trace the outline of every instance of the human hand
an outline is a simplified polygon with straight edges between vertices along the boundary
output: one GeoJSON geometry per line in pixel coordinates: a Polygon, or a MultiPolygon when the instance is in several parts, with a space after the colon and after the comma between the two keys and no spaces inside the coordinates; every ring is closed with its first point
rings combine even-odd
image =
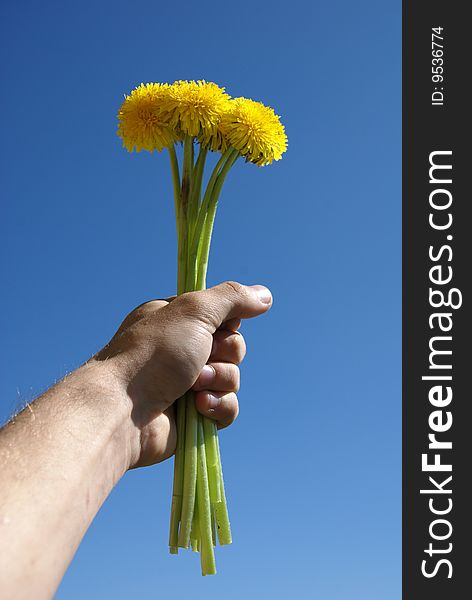
{"type": "Polygon", "coordinates": [[[173,403],[189,389],[194,389],[196,409],[202,414],[217,421],[219,428],[232,424],[238,413],[239,369],[237,365],[243,360],[246,348],[243,336],[238,331],[240,319],[253,317],[264,313],[271,307],[272,298],[268,289],[262,286],[246,286],[233,282],[226,282],[208,290],[183,294],[172,301],[156,300],[141,305],[128,315],[110,342],[88,362],[102,361],[120,384],[131,405],[129,429],[130,456],[130,468],[149,465],[170,457],[175,452],[176,434],[173,403]]]}

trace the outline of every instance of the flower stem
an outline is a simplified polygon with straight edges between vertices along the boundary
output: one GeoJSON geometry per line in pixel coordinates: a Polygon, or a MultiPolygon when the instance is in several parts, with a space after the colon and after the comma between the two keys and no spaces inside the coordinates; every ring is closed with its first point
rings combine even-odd
{"type": "Polygon", "coordinates": [[[185,430],[186,412],[186,398],[183,396],[177,400],[177,430],[179,433],[176,447],[174,468],[173,491],[171,511],[170,529],[169,538],[170,553],[178,553],[178,541],[179,523],[181,518],[183,491],[184,461],[185,430]]]}
{"type": "Polygon", "coordinates": [[[232,544],[232,538],[225,493],[223,475],[218,437],[216,439],[219,463],[220,486],[222,497],[222,501],[214,504],[214,505],[218,536],[218,540],[221,546],[222,545],[232,544]]]}
{"type": "MultiPolygon", "coordinates": [[[[179,526],[181,518],[183,492],[184,470],[185,428],[186,416],[186,397],[180,397],[176,404],[176,413],[177,429],[180,433],[177,440],[174,467],[173,492],[172,499],[169,538],[169,549],[172,554],[178,554],[178,544],[179,526]]],[[[185,292],[185,285],[187,265],[187,221],[186,214],[182,209],[182,192],[178,161],[174,146],[168,148],[170,159],[173,183],[178,252],[178,266],[177,289],[178,294],[185,292]]]]}
{"type": "Polygon", "coordinates": [[[185,437],[184,463],[183,492],[181,519],[178,540],[178,546],[184,548],[188,548],[190,544],[190,536],[192,524],[195,502],[197,475],[197,456],[198,414],[196,411],[193,394],[186,394],[186,414],[185,437]]]}
{"type": "Polygon", "coordinates": [[[215,166],[208,182],[206,190],[200,207],[198,216],[191,240],[191,245],[190,256],[196,260],[198,253],[198,249],[204,225],[208,211],[214,186],[223,166],[234,150],[230,148],[224,153],[222,155],[215,166]]]}
{"type": "MultiPolygon", "coordinates": [[[[195,500],[194,512],[191,531],[190,538],[192,550],[195,552],[199,552],[201,547],[201,540],[199,519],[198,504],[198,493],[195,500]]],[[[198,470],[197,475],[198,477],[198,470]]]]}
{"type": "Polygon", "coordinates": [[[199,414],[198,421],[198,464],[197,487],[201,540],[201,561],[202,575],[216,574],[216,567],[213,546],[213,542],[211,520],[211,509],[208,482],[205,445],[202,418],[199,414]]]}
{"type": "Polygon", "coordinates": [[[181,211],[185,216],[185,229],[184,242],[181,249],[184,256],[186,267],[186,273],[182,291],[193,291],[195,284],[195,275],[188,258],[190,239],[192,229],[193,209],[192,211],[191,200],[192,176],[194,168],[193,159],[194,151],[194,138],[190,136],[186,135],[184,139],[183,174],[182,175],[181,200],[181,211]]]}
{"type": "MultiPolygon", "coordinates": [[[[229,171],[236,161],[239,156],[238,151],[232,149],[221,171],[217,177],[211,193],[208,210],[202,231],[200,235],[200,242],[197,259],[198,267],[196,287],[205,287],[209,253],[214,222],[216,214],[217,205],[223,184],[229,171]]],[[[192,251],[195,243],[192,240],[192,251]]]]}
{"type": "Polygon", "coordinates": [[[177,226],[179,225],[180,199],[181,190],[180,183],[180,178],[179,167],[174,144],[168,148],[168,150],[170,159],[172,175],[174,196],[174,202],[176,218],[176,222],[177,226]]]}
{"type": "Polygon", "coordinates": [[[217,431],[215,422],[209,418],[203,417],[203,423],[204,437],[206,453],[209,485],[210,499],[212,503],[220,502],[222,499],[220,486],[219,465],[219,460],[217,446],[217,431]]]}
{"type": "Polygon", "coordinates": [[[191,255],[191,241],[193,238],[198,216],[202,185],[205,162],[208,151],[206,147],[201,147],[198,157],[193,169],[189,197],[188,220],[188,245],[187,249],[188,253],[187,261],[188,269],[188,274],[187,291],[191,291],[195,288],[196,276],[196,256],[191,255]]]}
{"type": "Polygon", "coordinates": [[[190,209],[192,212],[192,218],[188,220],[191,221],[194,227],[197,218],[201,193],[202,183],[205,163],[208,150],[207,147],[201,147],[193,170],[190,197],[190,209]]]}
{"type": "MultiPolygon", "coordinates": [[[[217,573],[213,547],[216,543],[216,530],[221,544],[231,543],[231,534],[227,510],[217,432],[215,423],[197,413],[194,400],[194,393],[190,391],[177,401],[177,443],[174,467],[174,478],[169,543],[170,553],[177,553],[179,547],[187,548],[191,545],[193,551],[201,551],[202,575],[217,573]]],[[[173,177],[178,241],[178,294],[205,289],[209,250],[218,200],[227,174],[239,155],[234,149],[227,150],[219,159],[211,175],[201,203],[203,173],[208,149],[201,147],[196,161],[194,161],[194,138],[187,135],[184,139],[184,147],[181,185],[179,178],[179,167],[174,147],[169,150],[173,177]]]]}

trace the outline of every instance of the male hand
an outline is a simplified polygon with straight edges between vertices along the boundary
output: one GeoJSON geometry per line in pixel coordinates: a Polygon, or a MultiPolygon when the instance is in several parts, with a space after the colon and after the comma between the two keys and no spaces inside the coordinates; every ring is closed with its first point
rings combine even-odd
{"type": "Polygon", "coordinates": [[[141,305],[128,315],[111,341],[88,364],[99,361],[111,371],[132,403],[129,444],[131,449],[130,468],[152,464],[170,457],[175,452],[176,434],[173,403],[189,389],[194,389],[196,408],[201,414],[216,420],[221,429],[234,421],[238,414],[237,394],[240,378],[238,364],[243,360],[246,350],[244,338],[238,331],[241,319],[259,315],[271,308],[272,298],[268,289],[262,286],[246,286],[233,282],[226,282],[208,290],[183,294],[170,301],[156,300],[141,305]]]}

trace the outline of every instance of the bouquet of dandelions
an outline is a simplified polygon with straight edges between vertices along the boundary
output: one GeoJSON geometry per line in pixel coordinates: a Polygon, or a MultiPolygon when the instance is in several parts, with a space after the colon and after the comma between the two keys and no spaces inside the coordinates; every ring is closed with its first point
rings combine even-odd
{"type": "MultiPolygon", "coordinates": [[[[217,206],[223,184],[229,171],[240,156],[261,167],[280,159],[287,146],[287,138],[279,118],[270,107],[246,98],[231,99],[224,89],[212,82],[198,81],[177,81],[171,85],[164,83],[141,84],[126,97],[118,113],[119,123],[118,133],[127,151],[168,151],[172,173],[178,244],[178,294],[205,289],[210,244],[217,206]],[[204,189],[204,168],[209,151],[221,153],[204,189]],[[183,144],[183,155],[180,167],[176,149],[183,144]]],[[[232,542],[226,502],[217,431],[215,422],[197,413],[191,391],[178,400],[176,417],[178,438],[175,456],[169,543],[171,553],[178,554],[178,548],[190,548],[201,553],[202,575],[216,574],[214,551],[217,536],[221,546],[232,542]]]]}

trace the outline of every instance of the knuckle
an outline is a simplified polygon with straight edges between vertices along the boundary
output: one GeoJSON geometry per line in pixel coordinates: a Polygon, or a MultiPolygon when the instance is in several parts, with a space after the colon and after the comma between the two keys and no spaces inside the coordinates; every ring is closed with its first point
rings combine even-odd
{"type": "Polygon", "coordinates": [[[247,295],[247,291],[245,286],[238,282],[232,281],[225,281],[224,285],[230,292],[232,294],[236,293],[239,296],[243,295],[245,296],[247,295]]]}
{"type": "Polygon", "coordinates": [[[153,300],[144,303],[140,305],[132,311],[131,315],[133,315],[136,319],[140,319],[154,312],[158,309],[166,305],[168,302],[161,300],[153,300]]]}
{"type": "Polygon", "coordinates": [[[193,318],[200,317],[202,309],[201,303],[198,292],[188,292],[176,297],[178,298],[172,302],[173,308],[178,309],[182,312],[187,316],[193,318]]]}
{"type": "Polygon", "coordinates": [[[230,348],[233,355],[236,363],[240,363],[244,359],[246,352],[246,344],[244,339],[242,335],[236,333],[231,336],[228,340],[230,344],[230,348]]]}
{"type": "Polygon", "coordinates": [[[240,371],[238,367],[234,364],[228,363],[223,363],[218,366],[219,374],[218,372],[220,384],[224,387],[221,387],[229,392],[236,392],[239,390],[240,382],[240,371]]]}
{"type": "Polygon", "coordinates": [[[121,327],[128,327],[148,316],[154,314],[161,308],[162,308],[169,303],[165,300],[152,300],[141,304],[128,314],[123,322],[121,327]]]}
{"type": "Polygon", "coordinates": [[[213,303],[204,300],[201,293],[197,291],[195,292],[187,292],[177,297],[172,303],[184,316],[198,321],[205,325],[206,328],[215,329],[218,325],[218,314],[216,308],[213,303]]]}
{"type": "Polygon", "coordinates": [[[229,393],[226,398],[226,402],[227,412],[226,417],[224,420],[224,426],[230,425],[231,423],[235,421],[239,414],[239,405],[236,393],[229,393]]]}
{"type": "Polygon", "coordinates": [[[230,381],[234,392],[238,392],[240,388],[240,371],[238,367],[234,365],[231,371],[230,381]]]}
{"type": "Polygon", "coordinates": [[[142,319],[147,313],[147,311],[144,307],[143,305],[138,307],[131,312],[129,316],[130,320],[134,321],[142,319]]]}

